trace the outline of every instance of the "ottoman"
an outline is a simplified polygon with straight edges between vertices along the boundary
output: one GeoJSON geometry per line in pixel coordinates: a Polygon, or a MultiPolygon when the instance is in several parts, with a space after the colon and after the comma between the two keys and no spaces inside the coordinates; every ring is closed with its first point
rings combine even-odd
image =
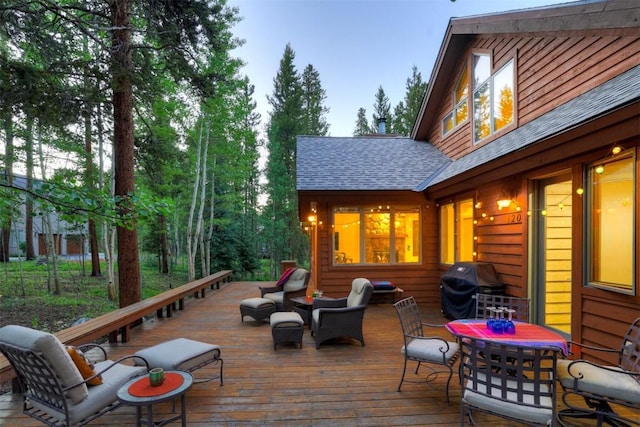
{"type": "MultiPolygon", "coordinates": [[[[192,372],[211,363],[220,363],[220,370],[219,374],[207,379],[201,380],[195,382],[203,382],[215,379],[220,377],[220,384],[223,385],[223,361],[221,357],[220,346],[183,338],[179,338],[158,344],[136,352],[133,356],[138,356],[145,359],[148,363],[150,368],[162,367],[165,371],[172,370],[178,370],[192,372]]],[[[134,358],[136,365],[144,365],[141,361],[134,358]]]]}
{"type": "Polygon", "coordinates": [[[298,344],[301,349],[304,325],[302,317],[297,312],[276,312],[271,315],[270,320],[274,345],[274,350],[276,350],[278,344],[289,342],[293,342],[298,344]]]}
{"type": "Polygon", "coordinates": [[[243,322],[245,316],[249,316],[258,322],[269,318],[270,315],[276,311],[276,306],[275,302],[269,299],[258,297],[241,300],[240,305],[241,321],[243,322]]]}

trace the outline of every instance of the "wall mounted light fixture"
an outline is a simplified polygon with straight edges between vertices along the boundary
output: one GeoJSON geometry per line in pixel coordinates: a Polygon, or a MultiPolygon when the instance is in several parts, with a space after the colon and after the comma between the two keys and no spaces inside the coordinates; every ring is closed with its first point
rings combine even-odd
{"type": "Polygon", "coordinates": [[[498,209],[501,210],[504,208],[508,208],[513,202],[513,195],[502,192],[498,198],[497,203],[498,209]]]}

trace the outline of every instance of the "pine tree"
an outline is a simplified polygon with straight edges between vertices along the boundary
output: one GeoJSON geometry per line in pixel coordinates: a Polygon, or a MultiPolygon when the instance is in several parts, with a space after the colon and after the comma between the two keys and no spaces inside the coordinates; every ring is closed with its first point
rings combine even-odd
{"type": "Polygon", "coordinates": [[[427,82],[423,82],[421,74],[415,65],[412,67],[412,75],[406,81],[406,92],[404,100],[400,102],[394,111],[394,117],[393,128],[394,132],[402,135],[409,136],[412,130],[415,121],[420,110],[427,87],[427,82]]]}
{"type": "Polygon", "coordinates": [[[285,259],[295,259],[301,249],[296,236],[300,237],[297,209],[296,174],[296,136],[302,133],[304,120],[303,103],[303,95],[301,79],[294,64],[295,54],[291,46],[287,43],[274,83],[273,93],[267,99],[272,108],[268,129],[268,144],[267,179],[268,199],[266,212],[268,216],[265,226],[265,230],[269,244],[272,263],[272,271],[275,275],[275,264],[285,259]]]}
{"type": "MultiPolygon", "coordinates": [[[[380,85],[375,96],[375,102],[373,105],[374,110],[372,116],[371,128],[377,131],[378,127],[378,122],[380,118],[385,118],[387,124],[392,124],[393,120],[389,99],[386,95],[384,89],[380,85]]],[[[390,125],[385,133],[393,133],[394,131],[390,125]]]]}
{"type": "Polygon", "coordinates": [[[368,123],[366,116],[366,109],[362,108],[358,109],[357,119],[356,122],[356,126],[353,133],[354,136],[362,136],[367,134],[372,133],[372,131],[368,123]]]}
{"type": "Polygon", "coordinates": [[[303,96],[302,100],[303,116],[303,134],[308,135],[319,135],[323,136],[327,134],[329,126],[326,120],[326,115],[330,109],[323,104],[326,99],[326,92],[322,87],[318,71],[309,63],[302,74],[301,87],[303,96]]]}

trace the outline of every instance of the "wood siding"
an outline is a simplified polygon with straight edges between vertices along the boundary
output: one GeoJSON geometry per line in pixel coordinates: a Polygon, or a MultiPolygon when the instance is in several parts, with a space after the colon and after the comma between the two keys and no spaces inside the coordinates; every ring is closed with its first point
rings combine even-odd
{"type": "MultiPolygon", "coordinates": [[[[516,58],[515,65],[516,74],[515,91],[516,125],[521,126],[596,86],[605,82],[640,63],[640,36],[611,36],[605,35],[589,36],[585,35],[569,37],[480,37],[472,41],[456,68],[447,88],[438,115],[438,119],[429,133],[429,141],[453,159],[457,159],[514,128],[508,126],[504,132],[499,132],[474,146],[471,139],[472,121],[469,119],[443,138],[441,134],[441,121],[453,108],[452,93],[458,77],[465,63],[469,60],[471,52],[479,50],[492,52],[493,71],[498,69],[512,58],[516,58]]],[[[469,112],[471,113],[471,93],[469,99],[469,112]]]]}
{"type": "Polygon", "coordinates": [[[322,224],[318,226],[318,256],[317,287],[330,297],[339,297],[348,295],[353,278],[365,277],[371,280],[388,280],[404,290],[403,296],[414,296],[418,302],[435,307],[440,307],[439,285],[440,277],[438,258],[437,209],[433,203],[426,203],[423,194],[408,191],[398,192],[299,192],[300,216],[304,219],[308,214],[310,202],[316,202],[318,219],[322,224]],[[358,207],[371,205],[416,206],[421,207],[421,262],[417,264],[368,264],[347,264],[333,265],[333,241],[332,214],[335,207],[358,207]]]}

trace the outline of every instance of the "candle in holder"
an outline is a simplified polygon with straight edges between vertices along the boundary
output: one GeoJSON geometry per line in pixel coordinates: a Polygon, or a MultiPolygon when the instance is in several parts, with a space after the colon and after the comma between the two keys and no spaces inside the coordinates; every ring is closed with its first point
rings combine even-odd
{"type": "Polygon", "coordinates": [[[161,368],[154,368],[149,371],[149,378],[151,386],[159,386],[163,383],[165,378],[163,369],[161,368]]]}

